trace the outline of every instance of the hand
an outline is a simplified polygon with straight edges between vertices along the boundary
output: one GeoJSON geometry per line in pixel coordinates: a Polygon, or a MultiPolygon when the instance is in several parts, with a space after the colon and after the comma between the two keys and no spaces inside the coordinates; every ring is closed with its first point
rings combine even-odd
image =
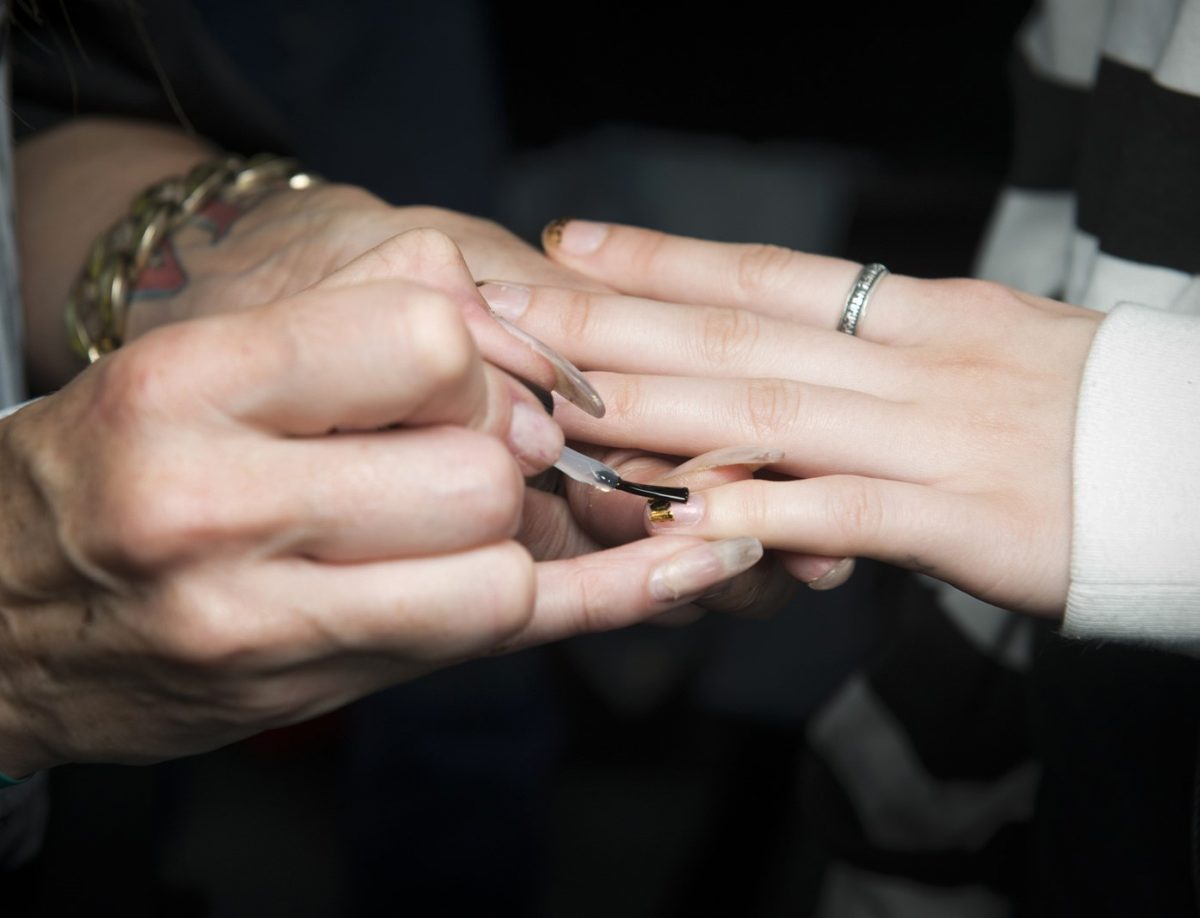
{"type": "Polygon", "coordinates": [[[547,260],[544,255],[490,221],[434,207],[392,207],[363,189],[347,185],[322,185],[306,190],[275,193],[243,212],[212,204],[165,242],[161,263],[144,273],[131,300],[127,332],[131,340],[153,328],[179,320],[231,312],[287,297],[326,279],[358,258],[355,279],[417,278],[457,301],[486,359],[584,406],[590,397],[585,384],[553,353],[531,354],[529,342],[517,343],[491,318],[471,279],[496,273],[537,282],[588,286],[587,280],[547,260]],[[403,250],[382,245],[402,234],[411,234],[403,250]],[[458,270],[465,259],[467,271],[458,270]]]}
{"type": "MultiPolygon", "coordinates": [[[[221,228],[215,244],[213,218],[197,220],[176,234],[170,256],[182,267],[176,278],[159,273],[135,298],[130,317],[131,337],[170,321],[242,309],[262,301],[282,297],[337,276],[340,283],[413,277],[440,290],[458,304],[486,360],[557,393],[589,412],[603,411],[589,384],[570,363],[537,342],[519,342],[497,325],[471,278],[508,277],[531,282],[602,290],[606,288],[553,262],[497,224],[476,217],[432,207],[392,207],[359,187],[327,184],[307,191],[275,194],[221,228]],[[406,246],[390,244],[402,233],[406,246]]],[[[602,541],[595,541],[586,518],[564,512],[551,497],[530,496],[525,510],[521,538],[540,559],[564,558],[642,538],[642,526],[607,525],[602,541]]],[[[759,566],[702,603],[719,611],[764,611],[779,604],[787,584],[767,566],[759,566]]],[[[675,463],[659,463],[655,467],[665,471],[675,463]]],[[[580,512],[582,498],[572,505],[580,512]]]]}
{"type": "Polygon", "coordinates": [[[762,549],[752,538],[712,545],[692,536],[652,539],[578,559],[537,564],[515,540],[525,496],[521,472],[543,467],[561,442],[559,432],[526,392],[482,360],[454,301],[434,290],[407,282],[352,283],[354,264],[325,284],[256,309],[169,326],[146,335],[77,376],[67,387],[0,423],[0,492],[5,508],[0,558],[0,771],[15,776],[66,761],[152,761],[208,749],[262,729],[310,717],[378,688],[462,659],[632,622],[677,606],[754,563],[762,549]]]}
{"type": "Polygon", "coordinates": [[[569,437],[619,447],[632,444],[666,452],[701,452],[737,442],[779,448],[787,455],[777,468],[796,479],[741,481],[708,491],[676,513],[676,521],[650,529],[718,537],[753,533],[769,547],[836,556],[866,555],[932,574],[993,603],[1044,614],[1061,615],[1068,586],[1071,508],[1071,446],[1076,401],[1086,355],[1100,320],[1095,313],[988,283],[968,280],[924,281],[890,274],[879,283],[856,338],[833,331],[858,265],[771,247],[712,244],[643,230],[575,221],[547,240],[548,253],[567,267],[633,295],[625,297],[543,288],[533,290],[524,309],[507,310],[582,366],[617,371],[589,374],[610,408],[603,425],[566,411],[559,417],[569,437]]]}

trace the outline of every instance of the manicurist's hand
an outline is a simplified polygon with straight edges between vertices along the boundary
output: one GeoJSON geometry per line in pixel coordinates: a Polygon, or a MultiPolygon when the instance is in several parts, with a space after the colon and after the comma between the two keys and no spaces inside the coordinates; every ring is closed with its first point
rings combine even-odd
{"type": "Polygon", "coordinates": [[[242,211],[215,205],[175,232],[155,269],[144,274],[133,295],[127,326],[130,338],[175,321],[235,311],[285,297],[322,282],[355,261],[353,280],[419,277],[424,284],[435,287],[457,303],[485,359],[559,394],[596,413],[603,409],[572,369],[532,340],[514,340],[514,330],[492,317],[476,291],[474,279],[502,275],[542,283],[588,285],[588,280],[556,264],[499,225],[477,217],[433,207],[392,206],[359,187],[333,184],[276,193],[242,211]],[[386,243],[402,235],[411,241],[402,249],[386,243]]]}
{"type": "Polygon", "coordinates": [[[765,246],[711,244],[633,228],[572,221],[547,234],[547,252],[561,264],[628,295],[513,286],[488,298],[582,366],[606,371],[588,374],[610,408],[602,425],[576,412],[559,414],[568,436],[600,444],[698,453],[733,444],[757,444],[786,454],[773,468],[789,480],[744,480],[703,491],[668,522],[647,524],[652,531],[720,536],[755,535],[769,547],[830,556],[871,556],[935,575],[996,604],[1040,613],[1060,614],[1066,599],[1070,550],[1072,429],[1083,366],[1100,317],[1087,311],[985,282],[966,280],[927,281],[889,274],[878,282],[854,337],[835,330],[859,265],[765,246]]]}
{"type": "Polygon", "coordinates": [[[522,476],[545,467],[558,454],[562,433],[523,387],[482,359],[458,304],[438,290],[408,281],[364,281],[370,269],[353,263],[321,285],[257,308],[167,326],[147,334],[79,374],[68,386],[0,423],[0,771],[13,776],[67,761],[147,762],[208,749],[262,729],[304,719],[373,690],[462,659],[636,621],[682,604],[755,563],[762,548],[752,537],[714,543],[689,535],[652,539],[570,560],[537,563],[517,540],[526,493],[522,476]]]}

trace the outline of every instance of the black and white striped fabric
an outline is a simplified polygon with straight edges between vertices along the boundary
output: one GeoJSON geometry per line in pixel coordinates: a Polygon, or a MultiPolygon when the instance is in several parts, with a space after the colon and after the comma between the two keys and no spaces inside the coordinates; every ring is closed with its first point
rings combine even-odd
{"type": "MultiPolygon", "coordinates": [[[[832,854],[819,910],[821,918],[987,918],[1004,915],[1196,915],[1191,844],[1200,665],[1184,657],[1063,638],[943,587],[926,584],[899,599],[902,635],[882,661],[849,682],[813,721],[809,737],[820,763],[807,786],[809,812],[819,812],[832,854]]],[[[1195,654],[1200,614],[1200,238],[1200,0],[1048,0],[1036,8],[1018,36],[1012,68],[1017,136],[1009,184],[998,201],[976,269],[979,276],[1110,313],[1090,359],[1077,434],[1073,581],[1068,633],[1157,644],[1195,654]],[[1142,559],[1143,544],[1160,544],[1166,531],[1170,544],[1159,558],[1142,559]]]]}

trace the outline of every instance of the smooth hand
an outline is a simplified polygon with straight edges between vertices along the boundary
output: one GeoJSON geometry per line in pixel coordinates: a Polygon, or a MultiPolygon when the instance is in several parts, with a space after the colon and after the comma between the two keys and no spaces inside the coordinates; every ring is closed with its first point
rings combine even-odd
{"type": "Polygon", "coordinates": [[[996,604],[1049,615],[1062,614],[1069,577],[1072,431],[1083,366],[1100,317],[1088,311],[986,282],[967,280],[927,281],[889,274],[878,284],[855,337],[835,331],[858,265],[768,246],[727,245],[673,237],[646,230],[573,221],[547,236],[547,252],[564,266],[630,295],[616,296],[554,288],[508,289],[506,313],[587,369],[610,409],[602,425],[573,411],[559,416],[568,436],[607,445],[699,453],[731,444],[754,444],[786,453],[775,469],[789,480],[743,480],[706,491],[652,531],[722,537],[753,534],[769,547],[828,556],[871,556],[934,575],[996,604]]]}

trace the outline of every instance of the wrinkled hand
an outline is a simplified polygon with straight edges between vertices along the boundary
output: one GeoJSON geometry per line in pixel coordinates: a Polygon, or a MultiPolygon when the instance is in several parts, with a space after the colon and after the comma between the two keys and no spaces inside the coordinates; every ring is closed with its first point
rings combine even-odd
{"type": "Polygon", "coordinates": [[[365,282],[370,257],[307,291],[256,309],[168,326],[146,335],[77,376],[66,388],[0,422],[0,527],[0,771],[14,776],[66,761],[152,761],[211,748],[259,730],[304,719],[378,688],[459,660],[640,620],[679,605],[754,563],[762,549],[752,538],[712,544],[693,536],[651,539],[569,561],[536,563],[515,539],[526,495],[522,475],[544,467],[561,443],[561,434],[523,387],[482,360],[457,304],[440,291],[405,281],[365,282]]]}
{"type": "MultiPolygon", "coordinates": [[[[345,264],[356,258],[351,278],[356,282],[412,277],[441,291],[459,306],[484,356],[490,362],[582,405],[588,400],[572,368],[552,354],[539,355],[504,331],[490,315],[471,278],[499,277],[599,291],[608,288],[554,262],[492,221],[435,207],[392,207],[359,187],[328,184],[304,191],[275,194],[240,216],[214,241],[212,229],[203,219],[178,231],[173,242],[175,256],[188,275],[185,284],[168,295],[143,289],[134,302],[129,321],[131,338],[170,321],[235,311],[296,293],[337,273],[346,276],[345,264]],[[409,241],[402,249],[388,243],[399,233],[409,241]]],[[[607,525],[603,540],[597,541],[586,516],[568,514],[547,497],[532,494],[527,503],[521,537],[540,559],[573,557],[604,545],[618,545],[644,536],[642,529],[607,525]]],[[[719,610],[761,610],[774,605],[783,585],[780,577],[762,566],[743,575],[718,596],[704,598],[704,607],[719,610]]],[[[673,463],[660,463],[655,468],[668,469],[673,463]]]]}
{"type": "Polygon", "coordinates": [[[706,491],[668,522],[649,529],[718,537],[755,534],[769,547],[836,556],[870,556],[932,574],[993,603],[1044,614],[1061,615],[1068,585],[1071,513],[1071,456],[1074,413],[1085,360],[1100,319],[1092,312],[972,279],[929,281],[891,275],[881,280],[855,338],[833,331],[858,265],[766,246],[725,245],[673,237],[650,231],[574,221],[546,242],[549,254],[571,269],[633,295],[624,297],[548,288],[535,289],[522,310],[522,294],[510,292],[508,313],[584,367],[615,371],[589,374],[610,408],[602,425],[571,411],[559,417],[568,435],[617,447],[703,451],[741,442],[782,449],[786,458],[773,468],[795,477],[789,481],[745,480],[706,491]]]}
{"type": "MultiPolygon", "coordinates": [[[[240,214],[217,210],[210,216],[205,214],[176,231],[170,244],[179,269],[144,275],[132,302],[128,322],[130,338],[168,322],[230,312],[280,299],[310,287],[391,238],[415,229],[435,230],[455,244],[473,278],[512,277],[526,282],[604,288],[547,259],[544,255],[492,221],[435,207],[418,206],[394,207],[355,185],[329,184],[304,190],[277,192],[240,214]]],[[[419,264],[390,262],[386,251],[369,266],[374,276],[410,277],[419,264]]],[[[439,277],[425,281],[439,287],[439,277]]]]}

